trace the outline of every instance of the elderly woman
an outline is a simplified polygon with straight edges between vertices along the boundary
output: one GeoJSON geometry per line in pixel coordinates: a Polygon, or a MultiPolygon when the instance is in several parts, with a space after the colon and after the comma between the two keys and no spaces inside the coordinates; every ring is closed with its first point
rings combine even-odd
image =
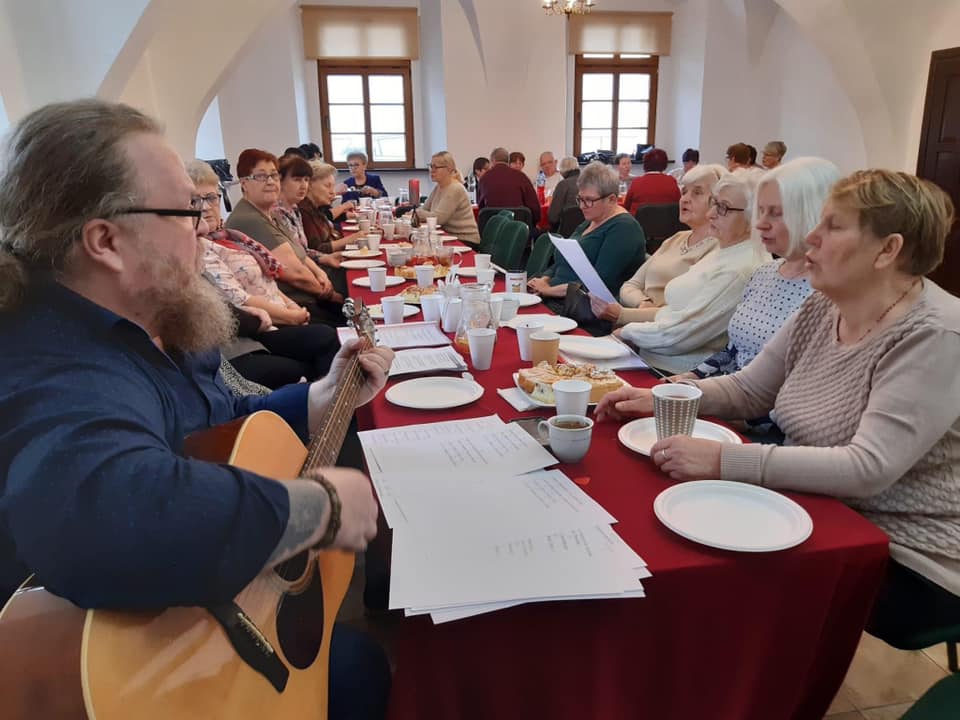
{"type": "Polygon", "coordinates": [[[781,141],[770,141],[764,147],[762,153],[761,162],[763,167],[769,170],[777,167],[782,163],[783,159],[787,152],[787,146],[781,141]]]}
{"type": "Polygon", "coordinates": [[[342,236],[335,224],[335,212],[331,205],[335,196],[336,167],[319,161],[311,161],[312,175],[305,197],[298,203],[308,247],[313,250],[323,253],[332,253],[342,251],[349,242],[348,237],[342,236]]]}
{"type": "Polygon", "coordinates": [[[658,148],[654,148],[645,153],[643,157],[644,174],[636,178],[631,182],[624,201],[624,206],[632,216],[638,208],[645,204],[657,204],[678,202],[681,196],[679,187],[675,179],[664,173],[668,164],[668,158],[666,152],[658,148]]]}
{"type": "Polygon", "coordinates": [[[592,310],[598,317],[620,326],[632,322],[652,321],[664,303],[664,291],[668,282],[682,274],[716,248],[717,242],[710,234],[710,225],[708,217],[709,203],[714,186],[728,172],[720,165],[703,165],[691,170],[681,184],[681,199],[679,205],[679,220],[692,229],[679,232],[664,241],[658,249],[620,289],[621,304],[615,303],[608,304],[599,298],[591,297],[592,310]]]}
{"type": "Polygon", "coordinates": [[[197,160],[187,164],[187,171],[203,201],[203,217],[208,231],[201,239],[204,251],[204,265],[207,276],[237,308],[261,320],[248,335],[256,339],[273,355],[287,359],[280,370],[263,367],[268,364],[259,358],[234,357],[234,364],[243,375],[272,387],[284,383],[267,380],[262,373],[268,372],[270,378],[289,377],[294,383],[302,376],[310,380],[325,375],[339,346],[336,333],[332,328],[321,325],[306,326],[310,319],[308,311],[283,294],[275,280],[282,274],[282,266],[263,245],[237,231],[225,229],[221,218],[218,177],[207,163],[197,160]],[[271,325],[275,330],[266,332],[271,325]]]}
{"type": "MultiPolygon", "coordinates": [[[[701,412],[725,418],[754,417],[773,410],[786,437],[786,445],[734,445],[677,436],[656,443],[650,456],[673,479],[718,478],[838,497],[868,517],[890,536],[892,563],[868,630],[894,644],[906,634],[955,622],[960,613],[960,378],[960,301],[924,277],[940,264],[954,215],[949,197],[933,184],[902,172],[867,169],[840,180],[831,191],[818,225],[808,237],[807,269],[815,292],[744,370],[730,376],[693,381],[703,392],[701,412]]],[[[650,391],[631,388],[608,395],[598,406],[598,415],[617,419],[653,411],[650,391]]]]}
{"type": "Polygon", "coordinates": [[[336,186],[337,192],[342,194],[344,201],[358,201],[361,196],[375,198],[384,197],[388,194],[379,176],[372,173],[367,173],[368,159],[366,153],[355,151],[347,154],[347,166],[351,176],[343,184],[336,186]]]}
{"type": "Polygon", "coordinates": [[[430,166],[430,179],[436,183],[423,206],[415,211],[422,220],[433,216],[445,230],[459,239],[471,245],[479,245],[480,236],[470,200],[452,154],[444,150],[432,155],[430,166]]]}
{"type": "Polygon", "coordinates": [[[336,325],[343,325],[341,310],[342,298],[322,269],[308,256],[303,246],[277,223],[271,214],[280,194],[280,176],[276,156],[262,150],[248,149],[241,153],[237,165],[243,196],[225,223],[226,228],[239,231],[267,247],[283,267],[283,275],[278,284],[285,294],[310,311],[312,321],[336,325]]]}
{"type": "Polygon", "coordinates": [[[616,332],[633,346],[649,365],[675,373],[689,370],[726,345],[728,323],[754,270],[771,257],[750,239],[751,229],[752,188],[745,179],[727,174],[715,184],[708,214],[711,235],[717,239],[717,250],[668,283],[664,290],[665,306],[659,309],[651,321],[628,323],[616,332]]]}
{"type": "Polygon", "coordinates": [[[554,190],[548,212],[548,218],[552,228],[557,229],[560,223],[563,210],[568,207],[576,206],[578,190],[577,186],[580,170],[577,159],[571,156],[566,156],[559,161],[558,172],[563,177],[554,190]]]}
{"type": "Polygon", "coordinates": [[[725,349],[714,354],[691,372],[676,376],[672,379],[691,379],[737,372],[750,362],[775,333],[812,292],[806,267],[806,237],[818,223],[821,210],[832,185],[839,179],[839,171],[833,163],[819,158],[808,157],[796,159],[765,175],[758,186],[755,216],[755,227],[765,248],[779,258],[759,266],[750,279],[728,326],[729,343],[725,349]]]}
{"type": "MultiPolygon", "coordinates": [[[[581,173],[577,181],[578,193],[576,200],[583,212],[585,220],[574,232],[571,237],[578,240],[586,256],[608,288],[614,293],[644,259],[645,251],[642,231],[636,220],[617,203],[618,177],[614,168],[599,162],[591,162],[581,173]]],[[[558,254],[553,265],[541,276],[528,281],[529,290],[548,299],[547,305],[556,311],[562,312],[568,283],[577,281],[577,276],[565,259],[558,254]]]]}

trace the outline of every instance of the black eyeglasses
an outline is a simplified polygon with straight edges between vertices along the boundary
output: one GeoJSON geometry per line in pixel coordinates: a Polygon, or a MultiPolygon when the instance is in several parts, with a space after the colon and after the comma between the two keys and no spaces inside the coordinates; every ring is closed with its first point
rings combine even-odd
{"type": "Polygon", "coordinates": [[[592,208],[596,203],[605,199],[604,197],[590,198],[585,198],[578,195],[576,198],[577,205],[588,208],[592,208]]]}
{"type": "Polygon", "coordinates": [[[746,208],[741,208],[733,207],[722,201],[718,201],[713,196],[709,200],[709,206],[716,208],[717,215],[723,217],[732,211],[739,212],[744,212],[746,208]]]}
{"type": "Polygon", "coordinates": [[[158,216],[171,217],[190,217],[194,218],[194,229],[198,231],[202,216],[202,208],[206,197],[194,196],[191,200],[189,209],[152,208],[146,207],[133,207],[119,212],[118,214],[153,214],[158,216]]]}

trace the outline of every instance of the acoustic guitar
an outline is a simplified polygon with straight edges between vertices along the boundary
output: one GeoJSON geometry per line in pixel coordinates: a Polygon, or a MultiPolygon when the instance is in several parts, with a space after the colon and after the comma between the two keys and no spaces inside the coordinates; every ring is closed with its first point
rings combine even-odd
{"type": "MultiPolygon", "coordinates": [[[[0,715],[7,720],[81,718],[92,720],[208,718],[243,719],[327,717],[329,648],[334,621],[354,570],[354,556],[350,552],[310,550],[258,576],[231,603],[215,608],[183,607],[152,611],[85,610],[26,582],[0,612],[0,657],[6,656],[0,676],[0,715]]],[[[335,464],[364,378],[355,355],[343,374],[331,404],[307,448],[280,417],[266,410],[186,438],[184,451],[192,457],[227,464],[280,480],[294,479],[314,468],[335,464]]],[[[343,309],[367,347],[373,345],[373,325],[362,303],[356,314],[349,299],[343,309]]]]}

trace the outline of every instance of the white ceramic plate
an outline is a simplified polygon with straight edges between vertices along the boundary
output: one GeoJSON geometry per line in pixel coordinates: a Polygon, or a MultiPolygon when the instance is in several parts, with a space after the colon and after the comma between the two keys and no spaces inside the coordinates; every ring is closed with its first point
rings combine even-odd
{"type": "Polygon", "coordinates": [[[613,359],[630,354],[629,348],[625,345],[609,338],[580,336],[568,336],[560,339],[560,351],[566,354],[574,355],[580,358],[600,360],[613,359]]]}
{"type": "MultiPolygon", "coordinates": [[[[623,445],[636,452],[649,456],[650,449],[657,441],[655,422],[654,417],[645,417],[630,422],[620,427],[618,434],[618,439],[623,445]]],[[[715,423],[697,418],[692,437],[736,444],[742,444],[742,440],[735,432],[715,423]]]]}
{"type": "Polygon", "coordinates": [[[349,269],[368,269],[374,267],[381,267],[386,265],[385,261],[375,259],[363,260],[356,259],[358,260],[346,260],[341,262],[341,267],[349,269]]]}
{"type": "MultiPolygon", "coordinates": [[[[524,390],[519,384],[519,374],[514,372],[513,379],[516,387],[528,401],[538,407],[549,408],[554,408],[556,407],[555,403],[545,403],[535,398],[524,390]]],[[[590,402],[587,406],[596,406],[597,402],[590,402]]],[[[625,386],[627,383],[618,377],[625,386]]]]}
{"type": "Polygon", "coordinates": [[[534,321],[543,323],[543,331],[547,332],[562,333],[567,332],[576,328],[578,324],[575,320],[562,316],[542,314],[525,314],[516,316],[506,323],[507,326],[515,329],[522,323],[528,321],[534,321]]]}
{"type": "MultiPolygon", "coordinates": [[[[519,300],[519,307],[529,307],[537,304],[541,302],[541,298],[539,296],[529,293],[510,293],[519,300]]],[[[503,297],[509,293],[497,292],[491,294],[491,298],[503,297]]]]}
{"type": "Polygon", "coordinates": [[[688,539],[711,547],[742,552],[766,552],[782,550],[799,545],[812,534],[813,524],[809,514],[799,505],[785,496],[766,488],[743,483],[714,480],[705,480],[682,483],[669,488],[658,495],[654,503],[654,511],[659,520],[671,530],[688,539]]]}
{"type": "Polygon", "coordinates": [[[418,378],[398,383],[387,390],[385,396],[389,402],[404,407],[418,409],[446,409],[468,404],[480,398],[484,392],[484,388],[475,382],[453,377],[438,376],[418,378]]]}
{"type": "MultiPolygon", "coordinates": [[[[388,287],[399,285],[405,282],[403,278],[393,275],[388,275],[385,279],[385,286],[388,287]]],[[[360,277],[353,280],[351,284],[361,287],[370,288],[370,277],[360,277]]]]}
{"type": "Polygon", "coordinates": [[[361,250],[347,250],[343,251],[343,256],[350,258],[370,258],[382,255],[382,251],[377,251],[375,252],[368,249],[363,249],[361,250]]]}
{"type": "MultiPolygon", "coordinates": [[[[383,320],[383,316],[382,309],[380,304],[367,305],[370,318],[376,320],[383,320]]],[[[403,317],[405,318],[413,316],[420,312],[420,308],[409,304],[404,304],[403,317]]]]}

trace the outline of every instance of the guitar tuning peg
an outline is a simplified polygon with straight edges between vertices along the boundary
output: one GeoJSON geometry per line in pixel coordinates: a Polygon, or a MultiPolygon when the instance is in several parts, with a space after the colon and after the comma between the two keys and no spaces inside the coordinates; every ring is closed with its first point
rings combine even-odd
{"type": "Polygon", "coordinates": [[[353,299],[348,297],[344,302],[342,308],[342,312],[345,317],[349,320],[354,319],[356,312],[353,299]]]}

